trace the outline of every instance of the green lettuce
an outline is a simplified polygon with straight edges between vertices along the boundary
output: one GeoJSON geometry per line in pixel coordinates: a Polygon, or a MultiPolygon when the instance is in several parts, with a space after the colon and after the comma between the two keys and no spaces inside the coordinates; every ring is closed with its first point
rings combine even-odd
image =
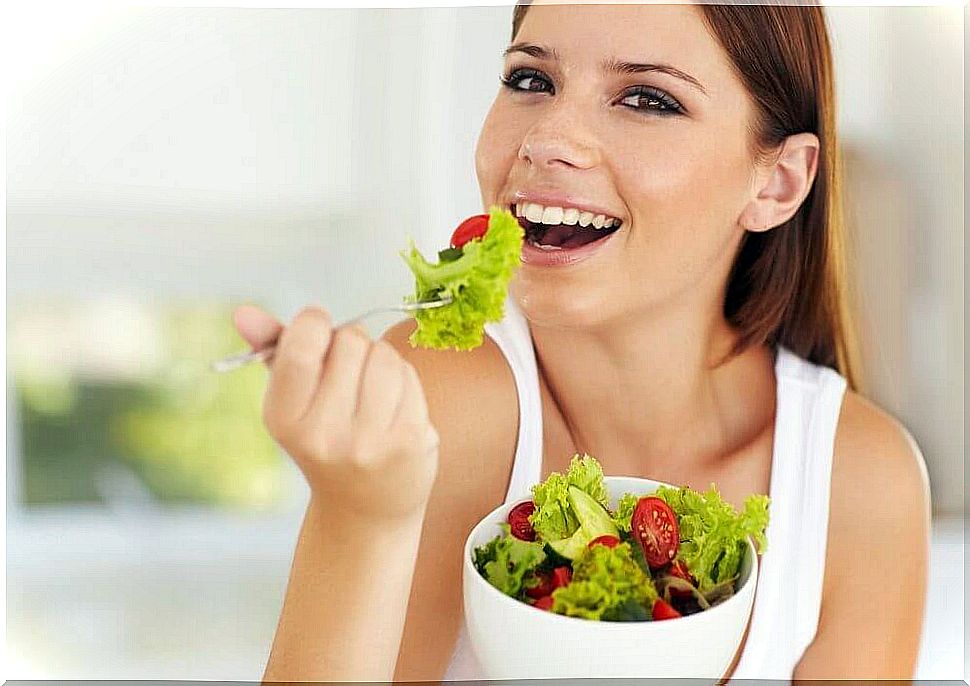
{"type": "Polygon", "coordinates": [[[654,494],[670,505],[678,520],[681,542],[677,558],[683,561],[698,583],[698,589],[703,593],[736,576],[744,554],[747,537],[752,537],[760,553],[765,552],[767,543],[765,533],[768,521],[769,498],[764,495],[751,495],[746,500],[743,510],[739,513],[728,503],[722,499],[713,483],[705,494],[688,488],[660,487],[654,494]]]}
{"type": "Polygon", "coordinates": [[[619,500],[616,511],[613,515],[613,521],[619,531],[628,533],[631,529],[631,521],[633,512],[639,500],[638,497],[630,493],[624,493],[619,500]]]}
{"type": "Polygon", "coordinates": [[[543,483],[532,486],[532,499],[536,508],[529,520],[534,529],[542,540],[553,541],[568,538],[579,528],[579,523],[568,497],[569,486],[575,486],[589,495],[604,507],[608,508],[608,495],[601,466],[596,459],[586,454],[581,456],[577,454],[572,457],[566,475],[554,471],[543,483]]]}
{"type": "Polygon", "coordinates": [[[412,346],[439,349],[470,350],[483,344],[484,323],[500,321],[503,317],[508,284],[519,265],[524,232],[517,220],[510,212],[492,206],[487,230],[483,238],[469,241],[459,250],[449,248],[439,253],[439,264],[432,264],[425,260],[410,237],[408,250],[400,253],[416,278],[415,294],[404,299],[409,303],[450,296],[454,299],[449,305],[413,312],[418,325],[409,340],[412,346]]]}
{"type": "Polygon", "coordinates": [[[635,561],[630,543],[622,543],[614,547],[598,545],[588,550],[574,563],[571,583],[554,591],[552,611],[559,614],[595,620],[608,620],[619,621],[650,618],[653,604],[658,596],[651,579],[635,561]],[[640,611],[633,609],[634,604],[639,607],[640,611]]]}
{"type": "Polygon", "coordinates": [[[486,544],[475,549],[474,554],[474,565],[489,583],[503,593],[512,597],[519,597],[523,590],[526,577],[544,561],[545,555],[540,544],[520,540],[510,534],[510,526],[506,523],[502,523],[503,534],[497,536],[486,544]]]}

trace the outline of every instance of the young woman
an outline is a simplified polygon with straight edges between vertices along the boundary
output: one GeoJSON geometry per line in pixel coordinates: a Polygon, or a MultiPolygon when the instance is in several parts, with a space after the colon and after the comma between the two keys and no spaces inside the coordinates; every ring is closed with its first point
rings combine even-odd
{"type": "Polygon", "coordinates": [[[327,311],[308,306],[286,328],[256,307],[236,310],[240,334],[257,350],[283,332],[264,402],[265,426],[307,475],[312,495],[298,544],[286,599],[265,677],[269,680],[433,680],[474,677],[461,627],[461,547],[472,525],[504,500],[526,497],[530,486],[584,451],[598,458],[607,474],[637,475],[703,489],[713,482],[736,506],[750,493],[768,493],[772,500],[767,548],[748,632],[729,676],[749,678],[912,678],[918,650],[927,577],[929,510],[927,479],[917,447],[898,423],[856,393],[850,330],[843,305],[842,238],[832,65],[823,12],[817,7],[680,5],[538,5],[517,7],[501,86],[480,135],[475,161],[484,209],[497,204],[550,224],[576,219],[577,211],[615,220],[593,244],[553,250],[526,244],[502,322],[488,327],[484,345],[471,352],[413,350],[406,341],[414,322],[395,325],[376,343],[359,327],[333,329],[327,311]]]}

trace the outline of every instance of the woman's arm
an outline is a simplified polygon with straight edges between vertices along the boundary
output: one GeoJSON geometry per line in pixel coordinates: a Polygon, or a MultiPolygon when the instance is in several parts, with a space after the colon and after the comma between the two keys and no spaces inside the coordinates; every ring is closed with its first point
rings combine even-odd
{"type": "Polygon", "coordinates": [[[424,387],[430,416],[440,436],[438,477],[428,505],[394,681],[436,681],[444,678],[462,621],[462,552],[465,540],[476,523],[504,500],[517,438],[517,402],[513,378],[500,350],[487,336],[481,347],[468,351],[430,351],[412,347],[407,339],[416,326],[410,319],[395,326],[383,336],[417,371],[424,387]]]}
{"type": "Polygon", "coordinates": [[[823,596],[818,632],[796,669],[794,679],[913,679],[919,649],[927,585],[930,525],[930,497],[925,465],[916,443],[897,422],[854,393],[847,392],[836,437],[833,465],[830,517],[823,596]]]}
{"type": "Polygon", "coordinates": [[[264,680],[268,682],[300,680],[360,680],[389,681],[395,667],[423,520],[423,511],[403,520],[363,520],[358,517],[344,517],[329,511],[324,503],[311,499],[300,533],[283,608],[264,680]]]}

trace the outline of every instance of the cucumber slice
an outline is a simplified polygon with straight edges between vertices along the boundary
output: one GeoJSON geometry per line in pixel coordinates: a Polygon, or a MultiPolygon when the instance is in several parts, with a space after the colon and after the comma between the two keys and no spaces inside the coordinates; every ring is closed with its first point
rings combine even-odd
{"type": "Polygon", "coordinates": [[[587,547],[590,541],[600,536],[609,535],[619,538],[619,533],[608,512],[596,500],[580,489],[574,486],[569,486],[569,499],[580,525],[576,532],[568,538],[547,543],[558,554],[570,560],[575,560],[587,547]]]}

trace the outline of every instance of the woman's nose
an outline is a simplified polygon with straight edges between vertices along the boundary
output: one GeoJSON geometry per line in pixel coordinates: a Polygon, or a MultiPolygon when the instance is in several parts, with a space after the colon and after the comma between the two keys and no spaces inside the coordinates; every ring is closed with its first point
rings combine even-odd
{"type": "Polygon", "coordinates": [[[547,117],[535,124],[524,137],[518,153],[519,158],[539,167],[562,165],[582,169],[593,167],[598,163],[599,154],[588,132],[576,121],[575,116],[564,112],[556,116],[547,117]]]}

